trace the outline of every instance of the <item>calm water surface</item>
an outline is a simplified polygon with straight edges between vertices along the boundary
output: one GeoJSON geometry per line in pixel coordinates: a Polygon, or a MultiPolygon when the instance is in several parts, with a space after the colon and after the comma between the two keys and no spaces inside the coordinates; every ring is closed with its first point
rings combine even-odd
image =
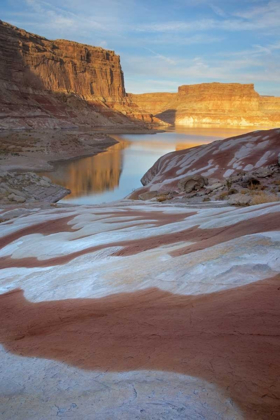
{"type": "Polygon", "coordinates": [[[123,198],[141,186],[140,179],[159,157],[169,152],[188,148],[244,133],[252,130],[248,129],[218,128],[183,128],[163,133],[143,135],[112,135],[119,143],[111,147],[105,152],[98,155],[57,164],[53,172],[43,173],[54,182],[70,189],[72,193],[62,201],[66,203],[83,204],[97,204],[114,201],[123,198]]]}

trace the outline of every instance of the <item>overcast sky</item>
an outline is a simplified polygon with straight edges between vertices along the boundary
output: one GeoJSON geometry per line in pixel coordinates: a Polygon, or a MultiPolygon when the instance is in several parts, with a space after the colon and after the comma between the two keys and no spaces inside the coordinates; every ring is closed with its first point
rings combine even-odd
{"type": "Polygon", "coordinates": [[[63,38],[106,48],[113,50],[120,54],[127,92],[137,93],[158,91],[175,92],[179,85],[214,81],[229,82],[254,83],[257,91],[262,94],[280,96],[280,0],[136,0],[1,0],[0,9],[0,18],[19,27],[50,39],[63,38]]]}

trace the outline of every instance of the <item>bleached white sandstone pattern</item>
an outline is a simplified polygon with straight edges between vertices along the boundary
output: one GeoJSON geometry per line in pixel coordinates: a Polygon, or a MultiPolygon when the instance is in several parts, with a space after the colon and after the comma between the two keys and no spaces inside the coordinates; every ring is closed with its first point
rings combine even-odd
{"type": "Polygon", "coordinates": [[[124,201],[113,205],[70,207],[25,212],[23,216],[1,224],[0,277],[0,309],[1,369],[1,416],[4,420],[39,419],[159,419],[261,419],[270,412],[273,420],[280,413],[276,398],[262,398],[262,395],[278,395],[279,388],[274,381],[278,370],[263,372],[265,348],[269,349],[269,362],[272,366],[279,343],[278,308],[268,300],[277,298],[274,289],[269,296],[265,285],[272,288],[280,271],[279,203],[264,204],[247,208],[202,208],[124,201]],[[255,295],[261,290],[262,301],[255,295]],[[271,308],[271,314],[261,303],[271,308]]]}
{"type": "Polygon", "coordinates": [[[280,130],[278,129],[263,131],[258,131],[224,140],[215,141],[209,144],[170,153],[161,157],[143,177],[142,182],[145,187],[138,190],[139,194],[143,191],[167,191],[176,188],[179,180],[185,177],[197,174],[204,176],[222,180],[239,171],[249,171],[273,164],[277,163],[280,150],[280,130]]]}

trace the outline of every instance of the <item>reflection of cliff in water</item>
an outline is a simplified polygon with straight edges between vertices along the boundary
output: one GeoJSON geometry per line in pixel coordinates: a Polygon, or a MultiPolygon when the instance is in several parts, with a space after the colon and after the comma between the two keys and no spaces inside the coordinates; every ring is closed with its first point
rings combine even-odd
{"type": "Polygon", "coordinates": [[[97,155],[69,162],[64,162],[59,164],[54,172],[44,174],[54,182],[71,190],[71,195],[70,195],[64,199],[79,197],[83,195],[89,195],[93,193],[100,193],[106,191],[111,191],[118,187],[123,166],[123,156],[122,151],[131,144],[129,143],[131,142],[118,139],[119,143],[111,147],[106,151],[97,155]]]}
{"type": "Polygon", "coordinates": [[[176,127],[176,130],[172,129],[154,134],[110,135],[119,142],[111,147],[107,151],[94,156],[81,158],[76,160],[57,163],[54,172],[43,173],[55,183],[70,189],[72,193],[64,199],[69,203],[78,204],[98,204],[102,202],[110,202],[122,199],[130,194],[136,188],[141,187],[140,179],[154,164],[160,157],[168,153],[197,146],[221,139],[243,134],[246,130],[227,128],[204,128],[176,127]]]}

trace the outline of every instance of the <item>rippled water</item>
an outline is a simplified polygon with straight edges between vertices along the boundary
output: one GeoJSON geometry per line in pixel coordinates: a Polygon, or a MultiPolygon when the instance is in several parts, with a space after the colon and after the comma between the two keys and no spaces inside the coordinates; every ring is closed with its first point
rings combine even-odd
{"type": "Polygon", "coordinates": [[[112,135],[119,143],[111,147],[105,152],[91,157],[87,157],[71,161],[61,162],[57,164],[53,172],[43,173],[56,183],[65,186],[71,190],[71,194],[62,201],[69,203],[82,204],[96,204],[106,202],[114,201],[125,197],[135,189],[141,186],[140,180],[143,175],[154,163],[161,156],[172,151],[184,149],[211,142],[215,140],[242,134],[251,130],[217,128],[176,128],[176,130],[163,133],[143,135],[112,135]]]}

